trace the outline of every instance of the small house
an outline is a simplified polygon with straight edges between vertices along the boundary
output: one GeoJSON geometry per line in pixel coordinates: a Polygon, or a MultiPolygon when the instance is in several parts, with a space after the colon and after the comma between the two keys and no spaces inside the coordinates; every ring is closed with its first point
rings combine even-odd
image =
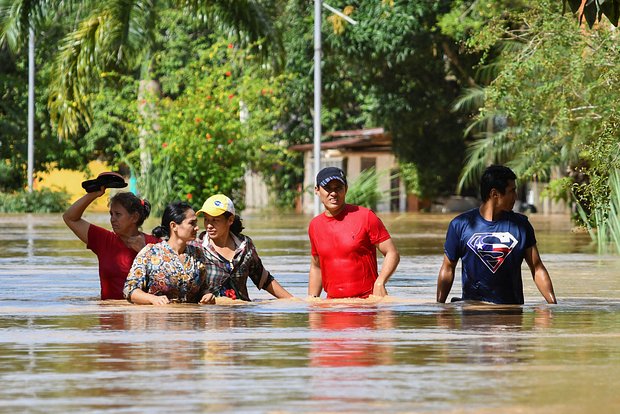
{"type": "MultiPolygon", "coordinates": [[[[355,181],[363,171],[374,167],[379,174],[378,181],[378,190],[383,195],[376,207],[377,212],[406,211],[406,196],[404,186],[398,176],[398,167],[396,158],[393,152],[391,134],[382,128],[367,129],[329,132],[323,135],[329,139],[321,142],[321,168],[332,166],[340,168],[346,173],[349,184],[355,181]]],[[[291,145],[290,150],[304,152],[304,172],[303,193],[301,203],[301,209],[303,213],[312,214],[314,207],[314,190],[316,173],[314,167],[313,144],[291,145]]]]}

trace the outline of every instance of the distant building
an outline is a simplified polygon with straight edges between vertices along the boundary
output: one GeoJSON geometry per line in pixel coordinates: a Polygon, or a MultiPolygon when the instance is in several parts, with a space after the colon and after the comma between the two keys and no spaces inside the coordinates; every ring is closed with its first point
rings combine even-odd
{"type": "MultiPolygon", "coordinates": [[[[395,174],[398,170],[398,164],[392,148],[392,138],[390,132],[385,132],[383,128],[328,132],[324,135],[332,139],[321,143],[321,168],[332,166],[338,167],[345,171],[348,180],[352,182],[365,170],[374,167],[379,174],[378,190],[383,196],[375,209],[380,212],[401,211],[406,211],[406,196],[404,186],[399,178],[395,174]]],[[[314,169],[313,144],[292,145],[289,150],[304,152],[304,171],[303,194],[301,202],[301,212],[312,214],[314,206],[314,190],[316,173],[314,169]]]]}

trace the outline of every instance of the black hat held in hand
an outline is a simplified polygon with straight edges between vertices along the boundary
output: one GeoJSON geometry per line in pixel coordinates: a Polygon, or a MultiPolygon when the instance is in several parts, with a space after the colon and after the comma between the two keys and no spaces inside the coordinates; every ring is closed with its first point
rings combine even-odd
{"type": "Polygon", "coordinates": [[[127,186],[127,184],[124,179],[120,174],[113,172],[103,172],[95,179],[87,180],[82,182],[82,187],[88,192],[95,192],[100,190],[101,186],[105,186],[107,188],[123,188],[127,186]]]}

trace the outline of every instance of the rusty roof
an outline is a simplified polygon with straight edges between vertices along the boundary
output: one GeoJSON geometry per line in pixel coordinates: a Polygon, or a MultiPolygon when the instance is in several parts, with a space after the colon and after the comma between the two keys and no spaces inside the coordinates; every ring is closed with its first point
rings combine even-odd
{"type": "MultiPolygon", "coordinates": [[[[385,132],[383,128],[369,128],[371,129],[331,131],[325,134],[326,137],[337,138],[333,140],[321,142],[321,150],[332,149],[371,150],[377,150],[382,151],[391,150],[392,144],[391,134],[385,132]]],[[[289,150],[298,151],[308,151],[313,149],[314,143],[308,144],[298,144],[289,147],[289,150]]]]}

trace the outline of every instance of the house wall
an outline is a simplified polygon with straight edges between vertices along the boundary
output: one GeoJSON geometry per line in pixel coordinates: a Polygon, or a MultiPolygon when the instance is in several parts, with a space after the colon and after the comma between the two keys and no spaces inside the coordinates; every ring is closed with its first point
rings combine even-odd
{"type": "Polygon", "coordinates": [[[269,203],[269,194],[267,186],[263,178],[262,174],[249,170],[248,169],[244,175],[245,189],[245,203],[246,211],[256,210],[260,210],[268,207],[269,203]]]}
{"type": "Polygon", "coordinates": [[[548,183],[530,182],[526,186],[527,190],[526,199],[527,203],[532,204],[537,208],[537,212],[545,215],[556,214],[570,214],[570,208],[567,203],[561,200],[559,201],[555,201],[547,197],[542,197],[541,195],[548,185],[548,183]]]}
{"type": "MultiPolygon", "coordinates": [[[[48,172],[44,173],[37,173],[33,184],[34,190],[40,190],[44,188],[55,190],[65,190],[70,196],[70,203],[74,202],[83,196],[85,192],[81,185],[82,181],[95,178],[101,173],[112,170],[105,163],[98,161],[91,161],[88,165],[89,174],[78,171],[55,168],[48,172]]],[[[110,197],[119,191],[125,191],[130,188],[126,188],[122,190],[111,189],[106,192],[106,195],[98,198],[89,206],[88,211],[104,212],[108,210],[108,202],[110,197]]]]}

